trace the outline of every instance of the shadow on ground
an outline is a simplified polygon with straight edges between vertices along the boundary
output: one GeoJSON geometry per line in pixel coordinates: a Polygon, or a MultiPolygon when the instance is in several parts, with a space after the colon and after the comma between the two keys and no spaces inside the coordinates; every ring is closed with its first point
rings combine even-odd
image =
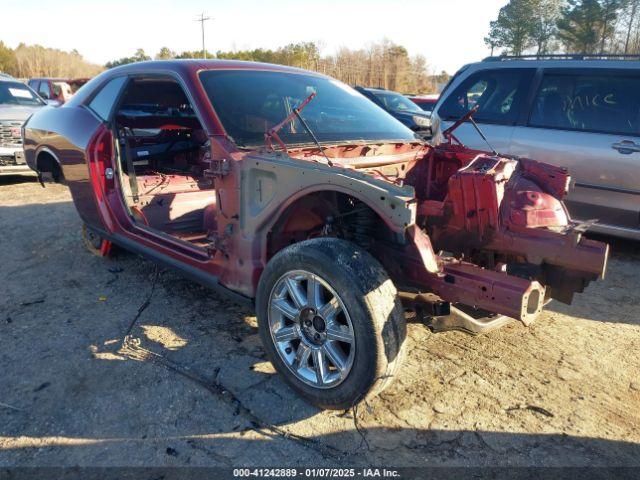
{"type": "MultiPolygon", "coordinates": [[[[60,457],[72,462],[77,458],[104,460],[91,461],[88,465],[101,466],[136,465],[140,459],[131,457],[120,463],[111,456],[112,452],[154,450],[158,452],[153,465],[188,466],[206,465],[213,466],[326,466],[342,462],[341,466],[360,466],[373,465],[398,466],[521,467],[640,467],[640,445],[635,443],[555,434],[534,434],[478,431],[452,431],[396,429],[364,429],[356,434],[348,431],[323,436],[278,438],[268,431],[255,429],[259,436],[247,435],[228,436],[222,433],[186,432],[173,436],[119,437],[64,437],[58,436],[22,437],[2,448],[4,452],[14,449],[35,453],[54,449],[60,457]],[[275,461],[257,452],[270,449],[274,453],[289,450],[292,455],[280,457],[275,461]],[[341,449],[333,445],[351,444],[350,449],[341,449]],[[373,442],[386,444],[386,449],[380,450],[373,442]],[[424,457],[429,456],[429,462],[424,464],[424,457]],[[361,440],[354,441],[354,436],[359,436],[361,440]]],[[[8,466],[7,462],[0,462],[0,466],[8,466]]]]}
{"type": "Polygon", "coordinates": [[[7,185],[15,185],[31,183],[38,183],[37,177],[34,173],[34,175],[4,175],[0,176],[0,187],[7,185]]]}
{"type": "MultiPolygon", "coordinates": [[[[93,258],[80,243],[80,222],[72,204],[68,201],[0,208],[3,229],[0,312],[0,465],[169,465],[311,465],[342,460],[349,464],[494,466],[525,465],[630,466],[640,464],[640,444],[625,440],[619,429],[626,428],[630,438],[637,438],[629,403],[622,410],[595,397],[607,387],[623,398],[637,398],[609,377],[568,390],[567,397],[553,397],[562,386],[550,361],[537,363],[535,357],[560,349],[582,324],[563,330],[562,320],[552,333],[569,335],[554,342],[548,330],[532,330],[530,342],[516,343],[526,330],[513,329],[471,340],[453,332],[438,339],[423,333],[413,343],[412,358],[395,391],[382,396],[375,404],[346,412],[320,412],[301,401],[274,373],[259,343],[254,314],[169,271],[157,270],[152,264],[122,250],[112,259],[93,258]],[[435,404],[439,398],[428,389],[439,387],[442,395],[455,393],[457,381],[463,394],[455,401],[472,400],[460,414],[435,404]],[[560,407],[586,404],[574,412],[551,412],[525,403],[526,398],[560,407]],[[592,428],[582,435],[581,426],[594,414],[601,423],[602,439],[592,428]],[[581,404],[580,394],[593,394],[593,403],[581,404]],[[486,428],[487,417],[498,416],[493,428],[486,428]],[[511,384],[517,392],[506,400],[511,384]],[[455,419],[470,428],[456,428],[455,419]],[[529,353],[527,343],[540,350],[529,353]],[[139,317],[125,340],[135,316],[139,317]],[[148,306],[141,310],[153,290],[148,306]]],[[[620,324],[631,332],[640,322],[631,309],[640,301],[628,287],[637,281],[637,260],[613,256],[608,282],[593,285],[567,312],[595,323],[620,324]]],[[[568,358],[560,350],[558,364],[584,362],[582,357],[568,358]]],[[[607,341],[607,336],[589,340],[593,344],[607,341]]]]}

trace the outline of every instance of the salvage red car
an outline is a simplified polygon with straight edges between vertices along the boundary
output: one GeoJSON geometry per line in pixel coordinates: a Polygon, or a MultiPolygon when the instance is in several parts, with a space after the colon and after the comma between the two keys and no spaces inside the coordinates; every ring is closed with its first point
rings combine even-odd
{"type": "Polygon", "coordinates": [[[55,106],[63,104],[71,98],[80,87],[86,83],[90,79],[84,78],[33,78],[28,81],[28,85],[35,91],[49,104],[55,106]]]}
{"type": "Polygon", "coordinates": [[[562,201],[571,182],[567,171],[544,163],[469,150],[455,141],[454,125],[446,134],[449,142],[434,148],[353,89],[329,77],[295,68],[246,62],[189,60],[137,63],[111,69],[94,78],[65,105],[35,113],[26,124],[24,144],[27,162],[44,179],[66,182],[87,232],[104,255],[113,244],[146,256],[240,301],[255,305],[261,338],[270,360],[289,385],[310,403],[322,408],[345,409],[379,392],[393,379],[400,365],[405,341],[405,309],[414,309],[418,319],[436,331],[458,329],[479,333],[516,319],[529,326],[551,298],[570,303],[574,294],[604,274],[608,251],[607,245],[583,237],[583,226],[572,222],[562,201]]]}
{"type": "Polygon", "coordinates": [[[417,105],[423,110],[430,113],[432,112],[439,99],[439,95],[435,95],[410,96],[409,95],[409,99],[417,105]]]}

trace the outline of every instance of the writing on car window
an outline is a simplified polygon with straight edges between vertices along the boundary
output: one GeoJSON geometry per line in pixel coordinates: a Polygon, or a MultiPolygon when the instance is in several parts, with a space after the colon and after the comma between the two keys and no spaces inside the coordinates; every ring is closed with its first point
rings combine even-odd
{"type": "Polygon", "coordinates": [[[637,91],[637,78],[611,75],[555,75],[545,75],[534,102],[530,122],[532,126],[603,133],[640,135],[640,95],[637,91]]]}

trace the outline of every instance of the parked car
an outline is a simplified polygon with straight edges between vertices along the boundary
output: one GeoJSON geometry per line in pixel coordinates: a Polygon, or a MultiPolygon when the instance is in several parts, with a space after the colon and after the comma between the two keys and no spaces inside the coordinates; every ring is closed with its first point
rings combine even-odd
{"type": "Polygon", "coordinates": [[[424,137],[431,137],[431,128],[430,115],[425,113],[422,109],[402,94],[388,90],[376,88],[369,88],[357,86],[354,88],[386,111],[409,128],[424,137]]]}
{"type": "Polygon", "coordinates": [[[34,174],[26,163],[23,152],[22,127],[25,120],[31,115],[45,105],[35,92],[26,85],[5,74],[0,76],[0,175],[27,174],[34,174]]]}
{"type": "MultiPolygon", "coordinates": [[[[617,56],[615,60],[594,56],[572,56],[555,57],[497,57],[463,67],[456,75],[437,104],[433,117],[435,135],[433,142],[443,141],[442,132],[460,116],[475,106],[479,108],[474,117],[493,147],[502,154],[530,157],[570,169],[575,183],[566,201],[571,215],[581,221],[596,220],[588,225],[589,231],[640,240],[640,92],[638,88],[640,77],[640,66],[637,61],[627,61],[617,56]]],[[[487,149],[486,144],[470,124],[457,129],[456,136],[467,147],[487,149]]]]}
{"type": "Polygon", "coordinates": [[[142,62],[110,69],[96,77],[63,106],[37,112],[25,126],[25,153],[31,168],[67,184],[85,228],[85,241],[95,253],[106,255],[112,243],[146,256],[255,308],[264,349],[285,381],[306,400],[321,408],[345,409],[381,391],[400,368],[405,338],[404,307],[416,309],[417,317],[436,331],[459,329],[478,333],[502,325],[511,317],[529,325],[552,297],[566,302],[605,272],[607,245],[584,238],[567,216],[562,201],[570,178],[565,170],[531,160],[515,161],[449,145],[433,148],[394,118],[348,86],[323,75],[289,67],[248,62],[187,60],[142,62]]]}
{"type": "Polygon", "coordinates": [[[426,112],[430,115],[436,105],[439,98],[439,94],[432,94],[430,95],[422,95],[419,96],[417,95],[407,97],[422,109],[422,110],[426,112]]]}
{"type": "Polygon", "coordinates": [[[33,78],[28,81],[28,85],[35,91],[50,105],[55,106],[61,105],[70,99],[80,87],[89,80],[85,78],[72,79],[62,78],[33,78]]]}

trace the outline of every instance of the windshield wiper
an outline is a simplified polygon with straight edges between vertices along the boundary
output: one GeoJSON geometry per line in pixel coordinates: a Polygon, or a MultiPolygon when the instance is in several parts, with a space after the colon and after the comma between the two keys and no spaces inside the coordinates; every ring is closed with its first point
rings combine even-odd
{"type": "Polygon", "coordinates": [[[327,156],[324,149],[320,144],[318,140],[306,122],[300,114],[300,107],[294,108],[293,112],[294,112],[301,123],[307,131],[324,157],[326,159],[328,166],[333,166],[333,162],[327,156]]]}
{"type": "Polygon", "coordinates": [[[460,145],[464,147],[464,144],[452,133],[464,123],[466,122],[470,122],[480,136],[485,142],[494,156],[498,156],[499,154],[491,144],[478,125],[473,118],[473,115],[479,110],[480,106],[476,105],[460,118],[451,126],[442,133],[443,137],[449,141],[455,140],[460,145]]]}
{"type": "Polygon", "coordinates": [[[307,104],[317,95],[314,91],[302,102],[281,122],[265,132],[265,144],[269,149],[274,150],[272,139],[275,140],[286,153],[288,153],[287,147],[278,134],[278,133],[285,125],[293,120],[293,118],[299,115],[299,111],[306,107],[307,104]]]}
{"type": "Polygon", "coordinates": [[[284,120],[269,130],[265,134],[265,142],[268,148],[274,151],[272,140],[273,138],[287,154],[288,152],[287,147],[278,134],[278,131],[282,129],[286,124],[292,121],[294,117],[297,118],[311,137],[318,148],[326,160],[329,166],[333,166],[333,162],[329,159],[320,143],[306,122],[302,117],[300,113],[317,94],[313,92],[296,107],[292,111],[284,120]]]}

